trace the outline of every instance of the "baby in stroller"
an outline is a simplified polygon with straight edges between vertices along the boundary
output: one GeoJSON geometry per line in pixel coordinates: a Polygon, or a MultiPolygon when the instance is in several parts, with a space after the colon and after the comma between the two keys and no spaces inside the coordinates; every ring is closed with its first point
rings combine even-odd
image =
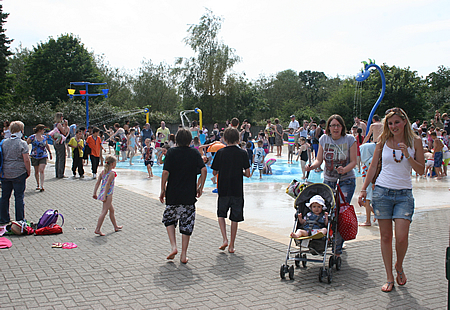
{"type": "Polygon", "coordinates": [[[323,238],[327,233],[328,217],[328,213],[323,211],[327,208],[323,197],[319,195],[314,195],[316,196],[311,197],[309,201],[306,205],[310,210],[304,217],[301,212],[298,215],[299,224],[303,225],[302,229],[297,229],[297,231],[290,234],[291,238],[298,238],[310,236],[315,235],[321,233],[323,238]]]}

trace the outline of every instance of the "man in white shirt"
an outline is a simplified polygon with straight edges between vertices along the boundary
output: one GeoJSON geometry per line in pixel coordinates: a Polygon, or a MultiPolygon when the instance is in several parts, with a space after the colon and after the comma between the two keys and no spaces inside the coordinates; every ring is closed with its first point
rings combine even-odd
{"type": "Polygon", "coordinates": [[[414,131],[418,131],[419,127],[420,121],[418,118],[413,124],[412,122],[412,130],[414,131]]]}
{"type": "Polygon", "coordinates": [[[298,149],[299,141],[299,137],[300,127],[299,122],[295,119],[295,115],[291,115],[290,118],[291,118],[291,122],[289,124],[288,128],[293,128],[294,130],[294,139],[295,145],[298,149]]]}

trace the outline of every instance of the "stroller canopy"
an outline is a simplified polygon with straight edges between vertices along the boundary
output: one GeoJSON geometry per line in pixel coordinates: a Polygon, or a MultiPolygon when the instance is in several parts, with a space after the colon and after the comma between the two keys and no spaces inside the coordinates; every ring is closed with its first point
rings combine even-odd
{"type": "Polygon", "coordinates": [[[299,194],[295,200],[294,204],[294,208],[299,210],[299,213],[306,214],[305,210],[308,211],[310,210],[306,205],[307,202],[309,202],[310,198],[316,195],[320,195],[324,198],[327,209],[326,211],[329,212],[334,208],[335,204],[334,194],[332,189],[328,185],[321,183],[315,183],[310,185],[303,189],[303,191],[299,194]]]}

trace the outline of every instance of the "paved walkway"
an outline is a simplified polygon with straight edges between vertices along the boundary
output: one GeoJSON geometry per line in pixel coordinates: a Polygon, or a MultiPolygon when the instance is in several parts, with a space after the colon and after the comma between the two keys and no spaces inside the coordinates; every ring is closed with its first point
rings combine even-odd
{"type": "Polygon", "coordinates": [[[165,260],[170,248],[166,231],[161,221],[164,206],[157,200],[116,186],[113,200],[119,225],[124,225],[124,230],[115,234],[107,217],[102,230],[107,234],[104,238],[93,234],[102,204],[91,198],[94,185],[94,180],[54,179],[54,166],[47,167],[46,192],[35,192],[35,179],[29,177],[25,196],[27,219],[37,221],[46,209],[58,209],[66,218],[63,235],[43,236],[8,236],[13,244],[13,248],[0,250],[2,261],[0,265],[0,309],[147,309],[154,308],[177,309],[242,309],[246,308],[309,309],[445,309],[447,304],[447,282],[445,278],[445,250],[448,245],[449,208],[430,209],[416,217],[411,227],[410,243],[404,267],[409,282],[403,287],[396,286],[390,294],[381,292],[380,288],[385,281],[385,274],[377,239],[348,243],[344,253],[342,269],[334,272],[332,284],[318,283],[319,264],[309,262],[307,268],[295,269],[295,280],[280,280],[279,270],[284,261],[288,239],[283,244],[243,230],[238,232],[235,255],[220,251],[221,237],[216,220],[198,214],[188,253],[190,259],[187,265],[180,264],[179,256],[173,261],[165,260]],[[79,248],[68,250],[51,248],[52,242],[75,242],[79,248]]]}

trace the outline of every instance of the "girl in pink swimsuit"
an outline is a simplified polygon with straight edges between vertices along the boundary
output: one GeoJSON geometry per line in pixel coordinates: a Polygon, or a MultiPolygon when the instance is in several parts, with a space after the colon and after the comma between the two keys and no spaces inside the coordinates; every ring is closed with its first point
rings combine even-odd
{"type": "Polygon", "coordinates": [[[106,156],[104,163],[105,163],[104,168],[100,176],[97,180],[94,190],[93,198],[99,200],[103,202],[103,208],[98,220],[97,227],[95,233],[102,236],[106,235],[100,231],[102,225],[106,215],[109,211],[110,215],[110,219],[113,225],[116,232],[123,228],[123,226],[118,226],[114,214],[114,209],[112,203],[112,197],[114,186],[114,181],[117,174],[111,169],[114,169],[116,165],[116,158],[113,156],[106,156]],[[97,197],[97,192],[100,185],[101,182],[101,186],[99,195],[97,197]]]}

